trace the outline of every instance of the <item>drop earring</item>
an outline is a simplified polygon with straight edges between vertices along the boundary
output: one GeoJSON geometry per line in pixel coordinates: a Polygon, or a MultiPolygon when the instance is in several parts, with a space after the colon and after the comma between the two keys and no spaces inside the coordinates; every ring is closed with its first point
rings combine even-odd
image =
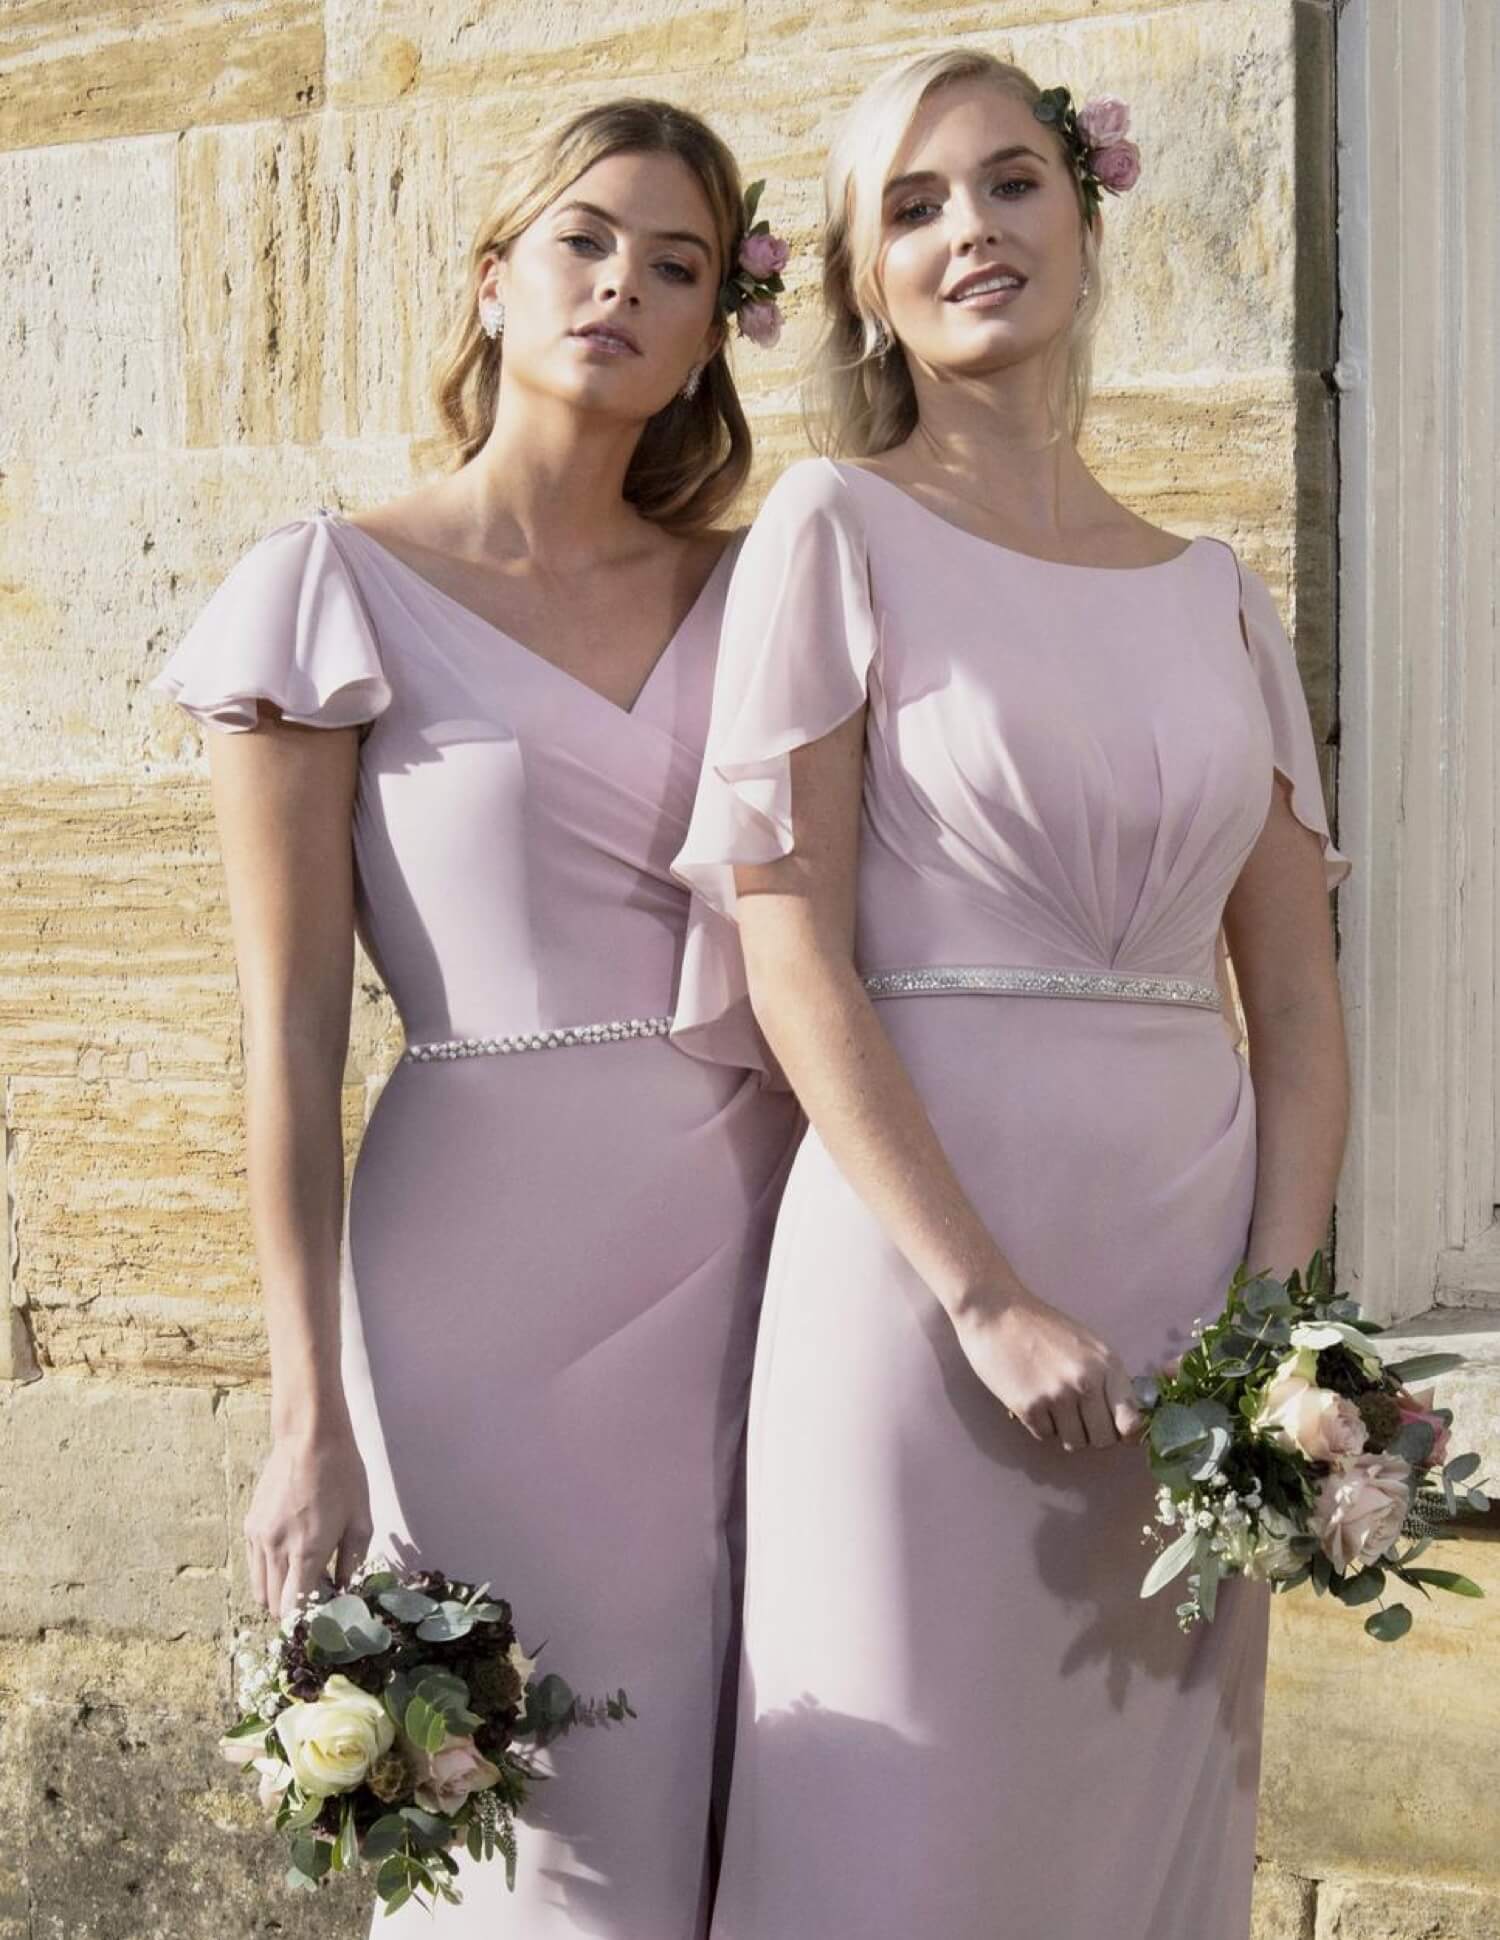
{"type": "Polygon", "coordinates": [[[481,327],[488,338],[494,339],[503,332],[505,320],[505,307],[503,302],[496,300],[488,303],[481,303],[479,310],[479,318],[481,327]]]}
{"type": "Polygon", "coordinates": [[[691,368],[681,388],[679,395],[686,400],[691,400],[697,392],[702,374],[703,368],[702,364],[695,363],[691,368]]]}
{"type": "Polygon", "coordinates": [[[1075,302],[1075,310],[1080,309],[1088,297],[1091,286],[1090,272],[1086,264],[1083,269],[1078,292],[1075,302]]]}
{"type": "Polygon", "coordinates": [[[878,317],[874,319],[875,341],[875,354],[883,362],[888,359],[893,341],[892,337],[883,320],[878,317]]]}

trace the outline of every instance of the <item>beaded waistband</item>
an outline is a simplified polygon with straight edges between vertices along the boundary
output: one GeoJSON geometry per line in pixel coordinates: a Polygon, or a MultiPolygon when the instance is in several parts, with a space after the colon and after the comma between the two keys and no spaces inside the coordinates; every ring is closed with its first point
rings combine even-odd
{"type": "MultiPolygon", "coordinates": [[[[873,973],[861,978],[866,991],[875,998],[928,994],[978,993],[1092,999],[1171,1004],[1216,1011],[1223,1009],[1217,984],[1173,977],[1002,966],[930,966],[873,973]]],[[[667,1036],[673,1025],[671,1015],[613,1020],[502,1036],[452,1038],[408,1044],[401,1062],[431,1062],[667,1036]]]]}
{"type": "Polygon", "coordinates": [[[420,1042],[408,1045],[402,1054],[401,1062],[445,1061],[487,1055],[505,1055],[520,1052],[606,1043],[663,1036],[672,1028],[670,1015],[607,1021],[504,1036],[468,1037],[420,1042]]]}
{"type": "Polygon", "coordinates": [[[873,973],[861,979],[867,992],[876,998],[924,994],[979,993],[1093,999],[1174,1004],[1217,1011],[1223,1008],[1217,984],[1173,977],[1005,966],[932,966],[873,973]]]}

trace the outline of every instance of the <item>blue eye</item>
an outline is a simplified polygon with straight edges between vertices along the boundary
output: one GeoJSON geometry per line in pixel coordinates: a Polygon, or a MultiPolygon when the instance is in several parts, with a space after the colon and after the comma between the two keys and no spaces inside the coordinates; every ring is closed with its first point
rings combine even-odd
{"type": "Polygon", "coordinates": [[[897,223],[910,225],[919,212],[937,209],[938,205],[929,200],[919,200],[901,206],[893,215],[892,220],[897,223]]]}
{"type": "Polygon", "coordinates": [[[1004,199],[1018,199],[1023,195],[1037,186],[1030,178],[1008,178],[1003,180],[996,185],[1001,191],[1019,190],[1020,195],[1007,195],[1004,199]]]}
{"type": "Polygon", "coordinates": [[[567,246],[582,244],[589,248],[597,249],[603,247],[596,238],[580,232],[574,232],[563,236],[559,239],[567,246]]]}
{"type": "Polygon", "coordinates": [[[688,265],[668,260],[656,266],[668,275],[668,279],[691,285],[697,281],[695,273],[688,265]]]}

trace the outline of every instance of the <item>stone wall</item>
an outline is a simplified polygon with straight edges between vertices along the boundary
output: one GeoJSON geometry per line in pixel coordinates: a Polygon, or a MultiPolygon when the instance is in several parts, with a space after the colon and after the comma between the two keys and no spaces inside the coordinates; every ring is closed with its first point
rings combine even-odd
{"type": "MultiPolygon", "coordinates": [[[[488,179],[514,138],[566,105],[647,89],[706,112],[769,185],[765,210],[793,241],[789,335],[779,353],[739,360],[761,447],[758,489],[801,447],[793,373],[810,325],[820,157],[833,115],[891,58],[963,35],[1084,92],[1117,91],[1134,104],[1148,171],[1140,192],[1108,207],[1112,289],[1090,447],[1109,485],[1162,524],[1229,537],[1269,579],[1295,629],[1318,729],[1333,720],[1333,425],[1324,373],[1333,360],[1331,4],[1316,0],[835,0],[530,0],[479,9],[465,0],[15,1],[0,17],[0,828],[0,1097],[9,1242],[0,1253],[0,1785],[0,1940],[114,1940],[313,1931],[313,1908],[280,1892],[245,1785],[213,1756],[204,1718],[227,1705],[223,1637],[250,1609],[238,1529],[266,1442],[265,1361],[243,1189],[236,992],[200,756],[193,732],[144,685],[234,558],[274,523],[321,503],[356,509],[410,485],[427,436],[426,367],[488,179]]],[[[1480,1871],[1443,1798],[1377,1820],[1369,1840],[1305,1835],[1344,1767],[1323,1742],[1311,1768],[1295,1749],[1299,1724],[1354,1680],[1373,1708],[1389,1659],[1304,1606],[1279,1623],[1267,1751],[1263,1940],[1479,1933],[1500,1877],[1480,1871]],[[1426,1924],[1405,1926],[1366,1875],[1394,1874],[1426,1924]]],[[[384,994],[362,964],[345,1088],[350,1149],[397,1042],[384,994]]],[[[1431,1644],[1401,1646],[1409,1679],[1478,1660],[1480,1629],[1467,1610],[1426,1615],[1431,1644]]],[[[1352,1700],[1358,1756],[1382,1746],[1352,1700]]],[[[1435,1722],[1425,1696],[1402,1716],[1415,1735],[1435,1722]]],[[[331,1924],[364,1931],[352,1900],[331,1924]]]]}

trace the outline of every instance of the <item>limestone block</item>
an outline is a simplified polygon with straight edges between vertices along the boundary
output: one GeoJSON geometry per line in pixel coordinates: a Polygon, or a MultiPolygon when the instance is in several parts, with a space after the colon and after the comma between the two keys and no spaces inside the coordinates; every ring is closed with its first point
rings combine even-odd
{"type": "MultiPolygon", "coordinates": [[[[0,817],[9,838],[0,856],[0,1070],[19,1075],[133,1079],[237,1076],[241,1069],[240,1012],[223,876],[205,787],[176,779],[142,786],[35,783],[0,791],[0,817]]],[[[399,1028],[380,981],[361,951],[354,986],[347,1076],[351,1082],[388,1069],[399,1049],[399,1028]]]]}
{"type": "Polygon", "coordinates": [[[165,469],[148,453],[122,458],[0,462],[0,742],[5,748],[5,783],[74,778],[138,780],[152,768],[198,766],[198,736],[184,714],[144,686],[242,550],[274,526],[321,503],[342,505],[390,495],[408,473],[405,444],[373,442],[328,453],[288,445],[273,452],[227,451],[181,456],[165,469]]]}
{"type": "Polygon", "coordinates": [[[52,143],[91,142],[214,121],[298,114],[320,105],[322,96],[323,28],[320,0],[239,0],[232,6],[195,4],[195,0],[155,0],[147,7],[130,0],[10,0],[0,18],[0,148],[33,148],[52,143]]]}
{"type": "Polygon", "coordinates": [[[224,1442],[212,1395],[204,1390],[126,1387],[112,1383],[59,1376],[0,1392],[0,1524],[8,1535],[0,1560],[0,1632],[17,1633],[83,1620],[102,1627],[133,1627],[169,1637],[213,1634],[224,1620],[226,1588],[224,1442]]]}
{"type": "Polygon", "coordinates": [[[1313,1882],[1285,1872],[1274,1866],[1262,1864],[1257,1867],[1254,1882],[1250,1940],[1314,1940],[1315,1886],[1313,1882]]]}
{"type": "Polygon", "coordinates": [[[25,1779],[26,1742],[29,1719],[27,1708],[7,1697],[0,1709],[0,1813],[6,1826],[13,1829],[12,1836],[0,1846],[0,1940],[30,1940],[25,1836],[15,1836],[25,1825],[26,1788],[25,1779]]]}
{"type": "Polygon", "coordinates": [[[1319,1887],[1315,1940],[1492,1940],[1500,1930],[1500,1891],[1478,1891],[1399,1877],[1348,1881],[1325,1880],[1319,1887]]]}
{"type": "MultiPolygon", "coordinates": [[[[25,457],[41,460],[160,450],[179,441],[181,420],[180,297],[173,202],[175,138],[162,138],[0,154],[0,313],[7,319],[6,404],[0,423],[0,468],[25,457]]],[[[8,625],[46,618],[54,588],[15,583],[0,565],[0,616],[8,625]]],[[[0,126],[4,117],[4,81],[0,78],[0,126]]],[[[62,562],[54,556],[43,563],[54,572],[62,562]]],[[[0,22],[0,50],[9,29],[0,22]]]]}
{"type": "Polygon", "coordinates": [[[461,0],[327,0],[329,94],[336,106],[382,104],[415,93],[462,96],[598,77],[619,94],[641,85],[637,78],[736,60],[746,48],[744,0],[624,0],[518,0],[511,6],[478,9],[461,0]]]}
{"type": "MultiPolygon", "coordinates": [[[[1435,1542],[1423,1565],[1460,1571],[1482,1586],[1484,1601],[1433,1591],[1430,1600],[1393,1583],[1416,1620],[1406,1638],[1389,1646],[1365,1636],[1360,1613],[1302,1591],[1273,1600],[1257,1847],[1264,1859],[1305,1878],[1396,1872],[1408,1880],[1437,1879],[1500,1896],[1500,1848],[1495,1839],[1495,1799],[1500,1796],[1500,1744],[1492,1704],[1479,1698],[1500,1686],[1500,1541],[1481,1538],[1435,1542]]],[[[1416,1940],[1422,1926],[1329,1926],[1320,1892],[1319,1940],[1416,1940]]],[[[1453,1929],[1465,1935],[1494,1930],[1473,1926],[1453,1929]]]]}
{"type": "Polygon", "coordinates": [[[195,447],[375,437],[424,425],[430,356],[447,323],[445,296],[453,280],[456,251],[445,113],[431,103],[413,109],[189,131],[182,141],[176,214],[182,241],[183,321],[186,357],[185,443],[195,447]]]}
{"type": "Polygon", "coordinates": [[[218,1715],[230,1702],[229,1660],[220,1635],[159,1637],[137,1632],[63,1623],[27,1636],[0,1636],[0,1691],[7,1716],[30,1704],[47,1702],[70,1705],[110,1702],[148,1708],[169,1692],[177,1705],[198,1710],[205,1718],[218,1715]]]}
{"type": "Polygon", "coordinates": [[[179,1697],[174,1679],[167,1681],[153,1703],[90,1702],[39,1705],[30,1718],[27,1805],[31,1940],[216,1940],[226,1934],[299,1940],[356,1940],[368,1932],[374,1897],[371,1882],[342,1880],[314,1896],[285,1887],[286,1849],[256,1802],[255,1787],[218,1755],[209,1718],[179,1697]]]}
{"type": "MultiPolygon", "coordinates": [[[[12,1085],[11,1112],[20,1290],[30,1306],[38,1353],[45,1367],[107,1369],[139,1378],[166,1375],[183,1382],[235,1384],[264,1377],[265,1345],[244,1178],[241,1097],[235,1086],[184,1081],[165,1087],[110,1080],[91,1084],[19,1079],[12,1085]]],[[[342,1106],[347,1178],[365,1119],[365,1086],[357,1082],[343,1087],[342,1106]]]]}
{"type": "Polygon", "coordinates": [[[836,0],[830,5],[813,5],[810,0],[748,0],[748,25],[753,49],[793,56],[807,49],[858,48],[878,43],[913,51],[984,33],[1018,33],[1108,14],[1112,26],[1123,16],[1141,16],[1156,11],[1202,4],[1204,0],[1137,0],[1101,7],[1098,0],[873,0],[836,0]]]}
{"type": "MultiPolygon", "coordinates": [[[[1135,192],[1106,200],[1106,305],[1097,348],[1097,376],[1107,386],[1293,370],[1308,308],[1327,314],[1332,301],[1332,240],[1314,218],[1315,234],[1297,234],[1297,141],[1309,157],[1317,144],[1313,65],[1330,57],[1324,40],[1296,66],[1291,9],[1262,0],[1217,0],[1204,4],[1114,11],[1093,21],[1071,6],[1037,10],[1010,31],[985,9],[984,32],[965,35],[978,46],[1017,58],[1043,78],[1068,79],[1078,93],[1116,91],[1132,102],[1148,171],[1135,192]],[[1152,128],[1195,130],[1192,142],[1151,144],[1152,128]]],[[[701,111],[734,147],[747,177],[770,177],[764,211],[793,247],[783,305],[792,326],[777,353],[748,353],[739,360],[751,396],[789,382],[797,356],[815,335],[822,168],[836,120],[867,82],[909,51],[959,37],[941,25],[914,44],[905,10],[891,10],[890,37],[881,45],[880,14],[844,7],[793,13],[784,43],[768,20],[753,30],[747,59],[694,75],[655,75],[653,91],[701,111]]],[[[508,145],[546,114],[606,97],[611,88],[588,75],[541,103],[525,90],[480,90],[454,108],[452,146],[463,236],[478,219],[508,145]]]]}
{"type": "Polygon", "coordinates": [[[174,780],[147,786],[36,783],[0,790],[0,817],[8,836],[0,857],[0,1069],[19,1075],[148,1078],[227,1075],[238,1066],[238,1013],[222,886],[201,786],[174,780]]]}

